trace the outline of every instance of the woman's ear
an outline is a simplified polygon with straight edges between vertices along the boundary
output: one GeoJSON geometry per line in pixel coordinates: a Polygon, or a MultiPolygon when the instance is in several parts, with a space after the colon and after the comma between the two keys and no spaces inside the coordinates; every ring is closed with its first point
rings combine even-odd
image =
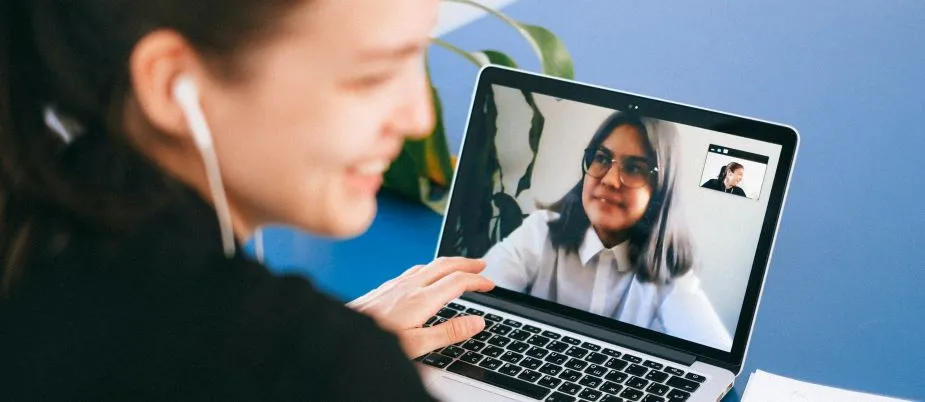
{"type": "Polygon", "coordinates": [[[200,71],[194,50],[178,33],[167,30],[160,30],[148,34],[137,43],[130,56],[129,67],[133,95],[143,117],[155,130],[159,134],[176,139],[191,139],[191,134],[180,105],[174,95],[175,86],[180,77],[187,75],[192,71],[200,71]]]}

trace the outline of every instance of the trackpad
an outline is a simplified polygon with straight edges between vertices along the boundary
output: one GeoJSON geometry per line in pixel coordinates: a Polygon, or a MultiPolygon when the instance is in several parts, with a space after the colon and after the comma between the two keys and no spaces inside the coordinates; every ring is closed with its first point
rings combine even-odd
{"type": "Polygon", "coordinates": [[[433,394],[433,396],[442,401],[461,401],[510,402],[514,400],[468,384],[463,383],[453,379],[445,377],[441,377],[432,383],[428,387],[433,394]]]}

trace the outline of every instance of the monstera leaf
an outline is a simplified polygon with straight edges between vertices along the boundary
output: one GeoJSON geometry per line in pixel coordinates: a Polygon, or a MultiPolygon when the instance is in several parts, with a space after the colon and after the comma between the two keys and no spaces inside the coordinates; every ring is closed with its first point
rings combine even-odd
{"type": "MultiPolygon", "coordinates": [[[[426,139],[406,141],[401,154],[393,163],[385,175],[385,187],[423,203],[438,213],[444,213],[455,162],[448,147],[443,121],[442,108],[438,92],[432,85],[436,123],[434,130],[426,139]]],[[[543,73],[569,79],[574,78],[574,69],[571,57],[563,42],[549,30],[538,26],[519,22],[498,11],[472,0],[444,0],[468,5],[481,9],[509,25],[522,35],[531,46],[539,58],[543,73]]],[[[435,37],[433,43],[449,50],[480,67],[487,64],[494,64],[508,67],[517,68],[518,64],[506,54],[496,50],[486,50],[474,52],[465,51],[435,37]]],[[[528,102],[535,111],[530,133],[530,147],[534,154],[534,160],[542,128],[542,117],[529,94],[525,94],[528,102]]],[[[529,188],[533,165],[531,160],[527,173],[518,183],[517,194],[529,188]]]]}

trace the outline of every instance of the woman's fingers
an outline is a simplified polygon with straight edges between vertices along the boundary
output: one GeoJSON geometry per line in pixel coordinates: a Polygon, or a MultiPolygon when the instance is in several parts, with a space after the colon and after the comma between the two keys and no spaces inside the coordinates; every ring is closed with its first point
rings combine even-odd
{"type": "Polygon", "coordinates": [[[457,271],[447,275],[428,287],[427,291],[429,300],[439,301],[441,305],[459,297],[465,292],[486,292],[492,290],[495,286],[493,282],[487,278],[479,274],[457,271]]]}
{"type": "Polygon", "coordinates": [[[408,329],[401,337],[403,349],[409,357],[415,358],[437,349],[466,340],[477,334],[485,328],[484,318],[477,316],[465,316],[453,318],[439,325],[423,328],[408,329]]]}
{"type": "Polygon", "coordinates": [[[458,257],[441,257],[429,265],[415,272],[421,286],[426,286],[431,284],[454,272],[480,273],[485,267],[485,262],[481,260],[458,257]]]}

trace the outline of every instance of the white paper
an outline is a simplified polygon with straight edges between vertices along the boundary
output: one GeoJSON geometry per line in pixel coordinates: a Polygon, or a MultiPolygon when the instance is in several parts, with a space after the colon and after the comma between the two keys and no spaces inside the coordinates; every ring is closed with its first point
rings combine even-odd
{"type": "Polygon", "coordinates": [[[892,402],[904,400],[857,392],[800,381],[758,370],[750,375],[749,380],[742,398],[740,402],[841,402],[845,401],[860,402],[892,402]]]}

